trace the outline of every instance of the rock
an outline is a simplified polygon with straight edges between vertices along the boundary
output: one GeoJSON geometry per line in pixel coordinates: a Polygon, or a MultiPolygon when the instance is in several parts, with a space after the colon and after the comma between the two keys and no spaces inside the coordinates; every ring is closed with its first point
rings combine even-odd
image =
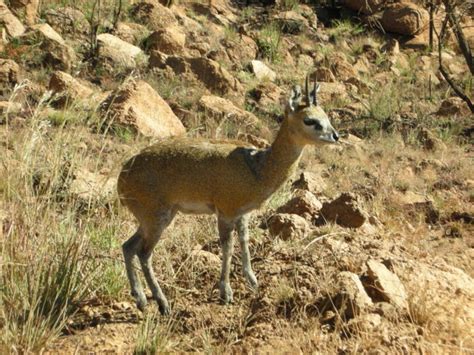
{"type": "Polygon", "coordinates": [[[78,100],[85,100],[91,97],[94,93],[93,89],[86,84],[81,82],[70,75],[64,72],[56,71],[51,76],[48,89],[52,91],[52,93],[56,95],[56,102],[60,105],[64,105],[71,101],[78,100]]]}
{"type": "Polygon", "coordinates": [[[335,306],[339,312],[343,315],[345,319],[351,319],[369,310],[373,307],[373,303],[364,288],[357,274],[346,271],[342,271],[337,276],[337,284],[338,294],[333,298],[334,300],[335,306]]]}
{"type": "Polygon", "coordinates": [[[9,9],[6,5],[3,0],[0,0],[0,25],[5,28],[8,35],[14,38],[21,36],[25,32],[25,28],[21,22],[18,19],[9,9]]]}
{"type": "Polygon", "coordinates": [[[257,57],[257,53],[258,49],[257,45],[254,40],[250,36],[242,35],[238,40],[234,41],[224,41],[223,45],[229,61],[238,68],[241,68],[257,57]]]}
{"type": "Polygon", "coordinates": [[[269,219],[268,224],[269,229],[270,233],[273,237],[279,237],[283,240],[289,240],[303,237],[307,234],[309,230],[309,226],[305,219],[297,215],[291,214],[275,214],[269,219]]]}
{"type": "Polygon", "coordinates": [[[298,56],[297,64],[299,68],[306,69],[313,67],[314,63],[314,59],[310,56],[305,54],[302,54],[298,56]]]}
{"type": "Polygon", "coordinates": [[[370,279],[373,290],[383,301],[389,302],[401,310],[408,310],[408,297],[404,286],[396,274],[387,269],[386,265],[374,260],[367,260],[368,278],[370,279]]]}
{"type": "Polygon", "coordinates": [[[445,150],[447,149],[446,145],[429,130],[425,128],[421,128],[417,134],[417,138],[419,142],[425,150],[432,151],[440,150],[445,150]]]}
{"type": "Polygon", "coordinates": [[[323,103],[328,103],[336,100],[343,100],[348,99],[348,95],[344,84],[337,82],[320,82],[320,90],[318,93],[318,98],[319,102],[323,103]]]}
{"type": "Polygon", "coordinates": [[[15,14],[21,18],[25,19],[26,24],[30,26],[35,24],[37,22],[38,16],[39,0],[9,0],[10,7],[15,14]]]}
{"type": "Polygon", "coordinates": [[[157,50],[163,53],[175,55],[184,53],[184,48],[186,41],[186,36],[184,32],[178,27],[167,27],[167,28],[158,30],[152,33],[146,40],[146,45],[149,49],[153,50],[157,50]]]}
{"type": "Polygon", "coordinates": [[[83,36],[88,34],[90,30],[90,25],[85,16],[81,11],[72,7],[60,7],[58,8],[45,10],[44,17],[47,23],[56,31],[64,36],[69,35],[74,36],[81,35],[83,36]]]}
{"type": "Polygon", "coordinates": [[[230,92],[241,92],[243,89],[238,80],[233,77],[230,73],[217,62],[207,58],[198,57],[200,58],[189,58],[188,61],[194,74],[198,77],[199,80],[203,82],[206,87],[214,93],[221,94],[226,94],[230,92]]]}
{"type": "Polygon", "coordinates": [[[279,207],[276,212],[278,213],[295,214],[300,216],[308,220],[311,220],[317,217],[322,206],[321,202],[310,192],[306,190],[299,190],[296,192],[296,196],[291,199],[282,206],[279,207]]]}
{"type": "Polygon", "coordinates": [[[429,16],[426,10],[412,3],[404,2],[392,4],[387,6],[382,15],[381,24],[385,31],[411,36],[421,32],[427,25],[429,21],[429,16]]]}
{"type": "MultiPolygon", "coordinates": [[[[191,66],[190,65],[186,60],[187,59],[177,56],[168,56],[165,61],[165,65],[171,67],[175,74],[181,74],[190,71],[191,66]]],[[[156,57],[155,60],[157,59],[156,57]]]]}
{"type": "Polygon", "coordinates": [[[318,82],[335,82],[336,80],[334,75],[330,69],[325,67],[320,67],[315,70],[311,75],[311,77],[316,78],[318,82]]]}
{"type": "Polygon", "coordinates": [[[259,83],[255,89],[251,91],[252,97],[256,100],[259,105],[259,107],[262,111],[270,113],[276,107],[281,107],[282,103],[282,99],[285,95],[285,92],[277,85],[271,82],[267,81],[265,82],[259,83]]]}
{"type": "Polygon", "coordinates": [[[140,48],[128,43],[113,35],[106,33],[102,33],[97,36],[97,40],[99,49],[99,56],[102,60],[111,65],[113,69],[117,70],[117,67],[125,69],[133,69],[146,63],[147,59],[144,53],[140,48]]]}
{"type": "Polygon", "coordinates": [[[113,34],[121,39],[126,42],[133,44],[138,44],[150,31],[144,26],[140,24],[131,22],[118,22],[116,27],[114,30],[113,34]]]}
{"type": "Polygon", "coordinates": [[[216,96],[210,95],[205,95],[200,98],[198,103],[202,110],[204,110],[207,115],[209,115],[218,121],[218,122],[224,119],[237,123],[240,125],[246,125],[255,126],[257,129],[260,124],[257,117],[251,113],[241,109],[237,107],[230,101],[226,99],[216,96]]]}
{"type": "Polygon", "coordinates": [[[261,81],[266,80],[275,81],[276,79],[276,73],[272,70],[265,64],[262,62],[258,60],[252,60],[251,63],[252,71],[255,75],[257,79],[261,81]]]}
{"type": "MultiPolygon", "coordinates": [[[[159,51],[154,50],[150,52],[149,63],[149,68],[158,68],[163,69],[165,68],[167,64],[166,64],[168,57],[166,54],[159,51]]],[[[185,67],[187,63],[184,58],[181,58],[183,62],[184,67],[185,67]]],[[[173,69],[175,68],[171,68],[175,71],[176,74],[184,72],[184,71],[179,72],[173,69]]]]}
{"type": "Polygon", "coordinates": [[[177,21],[175,16],[171,10],[161,4],[156,0],[145,0],[136,3],[132,5],[129,12],[132,18],[138,23],[142,24],[146,26],[152,30],[156,30],[178,25],[178,21],[177,21]]]}
{"type": "Polygon", "coordinates": [[[164,137],[180,135],[185,133],[185,129],[181,122],[176,116],[168,105],[150,85],[143,81],[129,81],[110,94],[108,98],[101,104],[101,109],[103,113],[117,121],[120,124],[134,127],[137,131],[146,136],[150,136],[163,138],[164,137]]]}
{"type": "Polygon", "coordinates": [[[74,178],[69,187],[69,192],[78,199],[87,203],[103,201],[111,201],[115,189],[116,183],[116,179],[100,173],[90,171],[86,169],[80,169],[74,173],[74,178]]]}
{"type": "Polygon", "coordinates": [[[326,189],[327,185],[322,177],[318,174],[313,173],[309,172],[304,172],[300,174],[299,179],[293,182],[292,187],[294,189],[301,189],[309,191],[315,194],[320,194],[326,189]]]}
{"type": "Polygon", "coordinates": [[[344,227],[353,228],[361,227],[367,219],[366,214],[360,207],[357,197],[351,193],[342,193],[340,196],[331,202],[324,202],[321,211],[322,217],[327,221],[334,222],[344,227]]]}
{"type": "Polygon", "coordinates": [[[434,207],[433,201],[429,198],[427,196],[410,191],[407,191],[404,193],[397,192],[392,195],[393,202],[401,206],[402,206],[404,212],[405,212],[412,217],[415,218],[422,212],[426,217],[426,223],[436,223],[439,219],[439,213],[434,207]]]}
{"type": "Polygon", "coordinates": [[[30,31],[29,31],[22,36],[22,40],[29,44],[34,45],[40,43],[40,47],[43,58],[40,60],[44,63],[51,66],[56,69],[60,70],[69,71],[76,59],[76,55],[72,47],[66,44],[63,38],[48,24],[39,24],[31,27],[30,31]]]}
{"type": "Polygon", "coordinates": [[[274,21],[278,24],[280,28],[283,33],[292,34],[296,35],[301,33],[310,28],[307,19],[299,13],[295,11],[291,10],[289,11],[284,11],[279,13],[272,18],[272,21],[274,21]]]}
{"type": "Polygon", "coordinates": [[[467,105],[461,98],[457,97],[451,97],[442,101],[441,105],[436,114],[440,116],[465,116],[469,115],[470,111],[467,105]]]}
{"type": "Polygon", "coordinates": [[[368,15],[372,14],[376,12],[382,8],[382,7],[386,2],[386,0],[343,0],[343,4],[347,7],[351,9],[362,13],[368,15]]]}
{"type": "Polygon", "coordinates": [[[330,64],[331,70],[334,74],[337,80],[343,81],[355,76],[356,76],[355,70],[354,70],[352,65],[348,62],[344,55],[339,53],[334,54],[336,55],[331,56],[330,64]]]}
{"type": "Polygon", "coordinates": [[[8,92],[17,84],[22,80],[22,75],[20,66],[14,61],[9,59],[0,59],[0,95],[8,92]]]}

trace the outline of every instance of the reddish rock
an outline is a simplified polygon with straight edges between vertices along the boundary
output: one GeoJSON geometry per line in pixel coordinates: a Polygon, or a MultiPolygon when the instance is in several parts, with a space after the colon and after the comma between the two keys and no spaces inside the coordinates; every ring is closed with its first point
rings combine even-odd
{"type": "Polygon", "coordinates": [[[110,94],[109,96],[101,105],[102,112],[116,122],[123,125],[132,126],[145,136],[164,137],[180,135],[185,133],[185,129],[182,123],[176,116],[168,105],[150,85],[143,81],[129,81],[110,94]]]}
{"type": "Polygon", "coordinates": [[[323,206],[321,212],[322,217],[327,221],[334,222],[342,226],[350,228],[357,228],[362,226],[367,219],[366,214],[361,208],[357,197],[351,193],[342,193],[339,197],[332,201],[323,203],[323,206]]]}
{"type": "Polygon", "coordinates": [[[311,220],[317,217],[322,206],[321,202],[310,192],[306,190],[298,190],[295,196],[282,206],[278,208],[276,212],[279,213],[295,214],[300,216],[306,219],[311,220]]]}
{"type": "Polygon", "coordinates": [[[275,214],[269,219],[268,224],[269,229],[270,233],[273,237],[279,237],[284,240],[288,240],[297,238],[301,238],[307,234],[309,230],[309,226],[304,218],[294,214],[275,214]]]}
{"type": "Polygon", "coordinates": [[[25,28],[23,24],[19,21],[17,17],[13,14],[2,0],[0,3],[0,23],[5,29],[8,35],[14,38],[21,36],[25,32],[25,28]]]}
{"type": "Polygon", "coordinates": [[[307,190],[315,194],[319,194],[323,192],[327,185],[323,178],[318,174],[313,173],[309,172],[304,172],[300,174],[299,179],[293,182],[292,187],[293,188],[307,190]]]}
{"type": "Polygon", "coordinates": [[[421,32],[428,25],[429,17],[428,12],[415,4],[406,2],[390,4],[384,11],[381,21],[381,24],[385,31],[411,36],[421,32]]]}
{"type": "Polygon", "coordinates": [[[173,55],[180,54],[184,52],[184,48],[186,41],[186,36],[184,32],[178,27],[169,27],[157,30],[150,35],[146,40],[147,47],[151,50],[157,50],[163,53],[173,55]]]}

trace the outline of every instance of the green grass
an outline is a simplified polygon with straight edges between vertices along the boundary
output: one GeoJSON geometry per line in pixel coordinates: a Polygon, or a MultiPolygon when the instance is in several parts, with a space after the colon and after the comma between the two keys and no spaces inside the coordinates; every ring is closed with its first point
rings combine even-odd
{"type": "Polygon", "coordinates": [[[262,57],[267,59],[271,62],[277,62],[281,60],[280,46],[282,37],[281,28],[275,23],[269,23],[262,28],[259,32],[256,40],[259,51],[261,53],[262,57]]]}

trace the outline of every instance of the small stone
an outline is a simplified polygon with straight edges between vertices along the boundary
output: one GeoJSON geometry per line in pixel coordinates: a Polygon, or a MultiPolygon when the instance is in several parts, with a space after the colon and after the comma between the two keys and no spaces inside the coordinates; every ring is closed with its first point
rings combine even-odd
{"type": "Polygon", "coordinates": [[[391,303],[399,309],[404,310],[408,310],[408,297],[404,286],[396,274],[387,269],[386,265],[374,260],[367,260],[368,276],[372,283],[374,292],[380,296],[383,300],[391,303]]]}
{"type": "Polygon", "coordinates": [[[258,80],[266,80],[275,81],[276,79],[276,73],[267,66],[267,65],[260,61],[256,60],[252,60],[251,63],[252,70],[258,80]]]}
{"type": "Polygon", "coordinates": [[[344,271],[338,274],[337,278],[339,294],[336,297],[336,307],[341,311],[342,311],[347,319],[353,318],[363,312],[365,312],[373,306],[373,302],[365,290],[358,276],[358,275],[350,272],[344,271]]]}
{"type": "Polygon", "coordinates": [[[282,206],[277,209],[277,213],[296,214],[308,220],[311,220],[317,217],[322,206],[321,202],[310,192],[306,190],[297,190],[294,197],[282,206]]]}
{"type": "Polygon", "coordinates": [[[283,240],[289,240],[303,237],[308,233],[309,229],[309,225],[304,218],[294,214],[275,214],[269,219],[268,223],[270,234],[274,237],[279,237],[283,240]]]}

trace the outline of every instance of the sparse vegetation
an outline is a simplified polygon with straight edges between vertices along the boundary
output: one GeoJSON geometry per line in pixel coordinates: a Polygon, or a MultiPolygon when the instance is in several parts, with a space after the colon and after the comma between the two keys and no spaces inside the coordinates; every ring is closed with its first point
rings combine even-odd
{"type": "MultiPolygon", "coordinates": [[[[226,8],[232,4],[174,3],[172,7],[154,9],[151,1],[140,16],[132,17],[129,9],[138,2],[109,0],[41,1],[37,22],[46,23],[44,12],[70,6],[82,13],[98,33],[110,33],[143,49],[132,68],[108,57],[93,63],[85,53],[94,41],[90,34],[56,32],[78,57],[63,67],[50,60],[39,36],[13,36],[7,29],[0,50],[0,168],[0,353],[95,353],[112,352],[146,354],[177,352],[236,353],[247,352],[280,353],[473,353],[472,331],[474,299],[473,216],[472,113],[440,72],[436,32],[434,50],[403,47],[408,38],[376,31],[343,13],[341,18],[298,34],[286,35],[272,18],[283,10],[293,10],[305,16],[312,9],[296,0],[285,0],[280,8],[246,5],[237,15],[226,8]],[[231,279],[234,295],[233,305],[221,306],[216,281],[221,267],[219,242],[213,216],[178,215],[155,250],[153,268],[171,303],[171,316],[162,318],[152,303],[144,314],[137,311],[125,275],[121,244],[135,232],[135,220],[120,206],[114,183],[124,161],[162,136],[140,131],[157,123],[136,123],[136,116],[153,104],[144,96],[112,118],[103,114],[100,103],[125,80],[146,81],[165,100],[191,137],[221,139],[245,139],[255,145],[255,138],[274,135],[285,108],[281,103],[293,85],[304,83],[305,69],[298,68],[301,58],[325,70],[320,102],[341,134],[341,144],[306,150],[292,179],[254,214],[250,227],[250,250],[260,287],[255,293],[242,280],[241,247],[236,243],[231,279]],[[268,221],[282,205],[301,194],[303,188],[323,205],[333,202],[341,193],[352,192],[358,202],[350,207],[362,210],[365,220],[361,227],[347,228],[325,218],[318,204],[317,212],[293,211],[307,222],[308,231],[302,237],[286,239],[271,234],[268,221]],[[368,271],[367,260],[376,260],[385,266],[389,275],[396,275],[406,290],[406,307],[398,308],[390,296],[368,271]],[[257,117],[256,125],[236,120],[222,108],[222,116],[211,116],[199,102],[203,94],[224,97],[257,117]],[[49,78],[59,69],[88,84],[96,95],[83,97],[75,83],[66,83],[58,89],[70,93],[64,103],[58,99],[61,93],[50,93],[49,78]],[[163,40],[161,51],[166,63],[150,61],[152,52],[142,40],[153,30],[179,28],[185,35],[184,46],[179,33],[163,40]],[[358,309],[339,283],[342,271],[351,273],[370,306],[358,309]],[[259,79],[247,67],[249,58],[265,61],[277,74],[276,80],[259,79]],[[187,62],[191,57],[212,61],[214,73],[202,73],[187,62]],[[308,187],[291,185],[305,171],[308,187]],[[119,32],[120,22],[132,25],[119,32]]],[[[441,43],[442,62],[449,77],[471,101],[474,91],[467,60],[460,53],[456,37],[447,35],[459,20],[467,37],[470,20],[460,12],[447,22],[441,43]]],[[[468,2],[455,2],[467,11],[468,2]]],[[[117,100],[129,100],[129,91],[117,100]]]]}

